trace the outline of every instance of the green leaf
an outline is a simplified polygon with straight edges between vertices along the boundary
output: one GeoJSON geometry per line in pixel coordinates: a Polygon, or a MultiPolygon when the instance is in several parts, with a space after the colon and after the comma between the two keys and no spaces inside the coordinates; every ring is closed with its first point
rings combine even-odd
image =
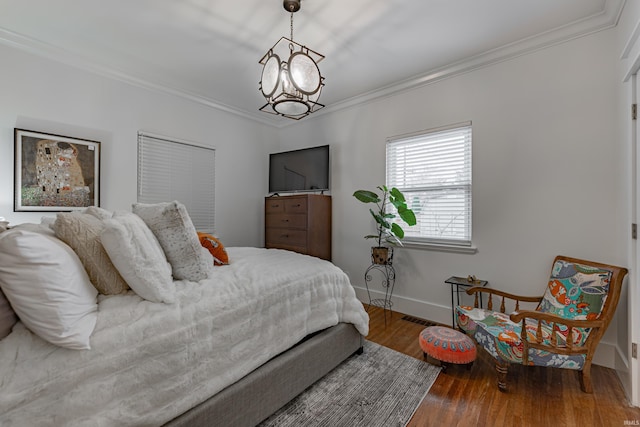
{"type": "Polygon", "coordinates": [[[405,202],[404,194],[403,196],[402,192],[395,187],[394,186],[390,192],[390,194],[396,201],[405,203],[403,202],[405,202]]]}
{"type": "Polygon", "coordinates": [[[394,235],[398,237],[398,239],[402,239],[404,236],[404,231],[398,224],[394,223],[392,224],[391,225],[391,231],[394,235]]]}
{"type": "Polygon", "coordinates": [[[376,193],[366,190],[358,190],[353,193],[353,196],[357,198],[360,201],[364,203],[377,203],[381,202],[379,197],[376,193]]]}
{"type": "Polygon", "coordinates": [[[403,201],[399,201],[395,199],[390,199],[390,202],[395,206],[397,210],[406,209],[407,209],[407,206],[405,202],[403,201]]]}
{"type": "Polygon", "coordinates": [[[407,223],[410,226],[416,225],[417,221],[414,212],[410,209],[406,209],[400,210],[399,208],[398,213],[401,219],[407,223]]]}

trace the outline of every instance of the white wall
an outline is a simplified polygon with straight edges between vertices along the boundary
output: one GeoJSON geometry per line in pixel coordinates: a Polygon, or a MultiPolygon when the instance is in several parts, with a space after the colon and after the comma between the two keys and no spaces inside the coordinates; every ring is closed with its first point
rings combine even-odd
{"type": "MultiPolygon", "coordinates": [[[[333,261],[348,272],[362,299],[367,302],[363,274],[369,263],[369,243],[363,239],[374,227],[367,208],[350,196],[358,188],[373,189],[385,181],[385,137],[471,120],[473,125],[473,242],[479,252],[470,255],[404,248],[396,251],[394,262],[398,275],[394,295],[395,308],[402,312],[445,323],[451,322],[450,288],[442,283],[450,275],[473,275],[490,281],[490,286],[525,295],[540,295],[544,290],[554,256],[560,254],[625,266],[629,223],[626,200],[628,177],[621,165],[625,163],[627,154],[618,132],[617,74],[615,68],[619,53],[615,49],[615,31],[608,30],[366,104],[328,114],[282,129],[282,148],[296,146],[304,134],[311,145],[331,144],[332,156],[333,232],[333,261]]],[[[613,365],[612,345],[596,357],[596,362],[613,365]]],[[[603,341],[615,344],[617,325],[613,323],[603,341]]]]}
{"type": "Polygon", "coordinates": [[[0,45],[0,171],[0,214],[14,224],[24,222],[39,222],[42,213],[13,213],[13,128],[20,128],[100,141],[102,154],[101,169],[101,206],[111,210],[128,210],[136,200],[137,144],[137,130],[144,130],[216,147],[216,230],[225,244],[232,246],[262,246],[262,227],[263,197],[267,191],[268,153],[274,151],[276,129],[180,98],[136,87],[4,46],[0,45]]]}

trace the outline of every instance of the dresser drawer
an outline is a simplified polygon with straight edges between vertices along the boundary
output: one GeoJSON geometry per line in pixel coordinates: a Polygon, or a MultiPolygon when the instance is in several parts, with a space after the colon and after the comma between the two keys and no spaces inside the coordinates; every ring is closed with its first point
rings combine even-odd
{"type": "Polygon", "coordinates": [[[290,228],[295,228],[306,229],[307,223],[307,216],[298,214],[278,213],[270,213],[272,214],[267,214],[265,218],[267,227],[290,228]]]}
{"type": "Polygon", "coordinates": [[[267,214],[274,213],[279,213],[284,212],[285,205],[284,200],[280,199],[281,198],[278,198],[274,199],[268,199],[265,203],[265,211],[267,214]]]}
{"type": "Polygon", "coordinates": [[[283,246],[284,247],[297,247],[306,248],[307,240],[307,234],[305,230],[282,229],[278,228],[267,228],[265,232],[266,242],[268,242],[268,246],[275,247],[283,246]]]}
{"type": "Polygon", "coordinates": [[[287,213],[307,213],[307,198],[292,197],[284,199],[284,211],[287,213]]]}

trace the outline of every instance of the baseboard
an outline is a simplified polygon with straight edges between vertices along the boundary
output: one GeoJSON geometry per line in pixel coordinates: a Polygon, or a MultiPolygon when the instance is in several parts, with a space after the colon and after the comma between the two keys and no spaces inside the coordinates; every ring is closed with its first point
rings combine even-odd
{"type": "MultiPolygon", "coordinates": [[[[393,303],[392,309],[401,313],[429,320],[447,325],[452,325],[452,312],[450,307],[436,304],[394,294],[392,299],[393,303]]],[[[361,302],[365,303],[369,303],[369,297],[366,288],[354,286],[356,295],[361,302]]],[[[385,295],[383,292],[371,290],[371,299],[382,299],[385,295]]]]}
{"type": "MultiPolygon", "coordinates": [[[[395,311],[446,325],[452,325],[452,312],[451,307],[432,303],[398,295],[393,295],[392,299],[393,303],[392,309],[395,311]]],[[[592,363],[598,365],[613,369],[617,366],[625,366],[624,358],[617,347],[611,343],[601,341],[596,350],[592,363]]],[[[354,286],[356,295],[361,302],[365,303],[369,303],[369,295],[366,288],[354,286]]],[[[374,290],[370,291],[372,299],[380,299],[386,295],[382,292],[374,290]]]]}
{"type": "Polygon", "coordinates": [[[615,346],[615,369],[619,379],[622,385],[628,400],[631,402],[632,400],[632,382],[631,369],[630,362],[626,355],[619,346],[615,346]]]}
{"type": "Polygon", "coordinates": [[[603,366],[608,368],[615,369],[616,363],[616,357],[617,353],[615,345],[607,342],[600,341],[594,355],[592,362],[593,364],[603,366]]]}

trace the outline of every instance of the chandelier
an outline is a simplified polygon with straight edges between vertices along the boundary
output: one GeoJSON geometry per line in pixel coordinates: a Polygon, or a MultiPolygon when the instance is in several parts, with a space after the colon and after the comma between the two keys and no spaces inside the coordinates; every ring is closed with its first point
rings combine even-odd
{"type": "Polygon", "coordinates": [[[318,53],[298,43],[293,40],[293,14],[300,9],[300,0],[283,0],[283,6],[290,14],[290,38],[282,37],[259,61],[263,66],[260,84],[260,89],[267,103],[258,110],[268,113],[298,120],[324,107],[325,106],[317,102],[324,84],[324,77],[321,76],[317,63],[324,59],[324,55],[318,53]]]}

